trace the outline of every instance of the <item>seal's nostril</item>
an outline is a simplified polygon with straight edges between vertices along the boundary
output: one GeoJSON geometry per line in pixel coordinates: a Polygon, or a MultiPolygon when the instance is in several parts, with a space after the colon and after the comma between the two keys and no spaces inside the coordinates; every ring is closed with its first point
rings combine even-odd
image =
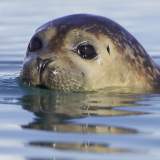
{"type": "Polygon", "coordinates": [[[37,68],[38,72],[40,72],[42,68],[43,64],[43,60],[41,58],[37,58],[37,68]]]}
{"type": "Polygon", "coordinates": [[[37,60],[37,70],[39,74],[40,77],[39,78],[41,83],[42,81],[43,74],[47,67],[48,67],[49,63],[50,63],[54,60],[49,59],[51,58],[46,59],[42,59],[38,57],[37,60]]]}
{"type": "Polygon", "coordinates": [[[52,60],[48,58],[49,59],[42,59],[38,57],[37,60],[37,69],[40,74],[43,72],[48,65],[48,64],[52,62],[52,60]]]}
{"type": "Polygon", "coordinates": [[[28,51],[31,52],[37,51],[41,49],[42,49],[43,46],[42,41],[39,37],[33,37],[30,42],[28,47],[28,51]]]}

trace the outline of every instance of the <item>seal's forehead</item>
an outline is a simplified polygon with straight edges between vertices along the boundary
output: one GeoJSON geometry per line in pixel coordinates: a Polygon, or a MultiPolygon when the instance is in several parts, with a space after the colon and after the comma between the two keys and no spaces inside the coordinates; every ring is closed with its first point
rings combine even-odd
{"type": "Polygon", "coordinates": [[[86,14],[74,14],[76,15],[71,15],[62,17],[51,21],[43,25],[36,30],[37,31],[44,30],[52,28],[62,29],[68,31],[74,28],[84,29],[87,28],[91,27],[92,28],[92,32],[97,32],[101,30],[101,32],[106,33],[107,31],[114,32],[120,30],[121,28],[120,26],[116,26],[119,24],[117,24],[109,19],[108,19],[104,17],[92,15],[86,14]],[[94,31],[93,29],[94,27],[94,31]]]}
{"type": "Polygon", "coordinates": [[[57,34],[61,35],[65,35],[71,30],[77,28],[80,30],[84,30],[90,32],[94,34],[97,34],[102,33],[104,35],[108,36],[113,42],[114,43],[122,48],[124,48],[124,46],[126,43],[130,43],[127,41],[135,41],[132,35],[128,33],[125,29],[115,22],[107,18],[100,16],[93,15],[87,14],[74,14],[76,15],[71,15],[62,17],[49,22],[43,25],[39,28],[38,28],[36,32],[51,29],[55,29],[57,34]],[[123,39],[124,41],[121,40],[123,39]]]}
{"type": "MultiPolygon", "coordinates": [[[[45,31],[51,29],[55,30],[56,34],[53,35],[57,35],[51,39],[53,39],[55,40],[56,38],[63,39],[68,32],[72,30],[77,28],[80,30],[84,30],[91,33],[98,35],[101,34],[105,35],[112,41],[114,45],[122,51],[128,46],[135,52],[137,52],[141,53],[139,47],[141,47],[137,40],[126,30],[121,26],[115,22],[107,18],[100,16],[93,15],[87,14],[74,14],[76,15],[71,15],[62,17],[49,22],[43,25],[39,28],[38,27],[37,32],[45,30],[45,31]]],[[[145,52],[144,49],[143,52],[145,52]]]]}

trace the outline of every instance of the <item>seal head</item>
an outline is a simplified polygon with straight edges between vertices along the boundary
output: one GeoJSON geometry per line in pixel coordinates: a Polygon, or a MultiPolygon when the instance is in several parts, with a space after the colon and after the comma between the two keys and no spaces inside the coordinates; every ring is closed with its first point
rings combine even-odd
{"type": "Polygon", "coordinates": [[[127,31],[123,27],[109,19],[104,17],[86,14],[77,14],[75,15],[71,15],[56,19],[45,24],[38,28],[29,43],[23,66],[20,76],[23,81],[30,85],[47,87],[47,88],[66,91],[74,91],[85,90],[89,91],[96,90],[108,87],[126,87],[148,89],[156,88],[160,82],[160,70],[137,40],[127,31]]]}

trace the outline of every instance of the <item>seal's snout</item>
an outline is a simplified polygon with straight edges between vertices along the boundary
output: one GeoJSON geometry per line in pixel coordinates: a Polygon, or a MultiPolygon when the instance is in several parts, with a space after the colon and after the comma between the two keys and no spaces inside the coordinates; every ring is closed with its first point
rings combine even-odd
{"type": "Polygon", "coordinates": [[[27,61],[27,58],[23,65],[23,68],[20,74],[22,80],[26,83],[30,85],[38,86],[41,85],[46,85],[42,83],[44,83],[47,78],[48,80],[48,73],[50,69],[49,68],[50,63],[54,62],[52,61],[54,60],[47,58],[49,59],[43,59],[38,57],[36,58],[28,59],[27,61]]]}

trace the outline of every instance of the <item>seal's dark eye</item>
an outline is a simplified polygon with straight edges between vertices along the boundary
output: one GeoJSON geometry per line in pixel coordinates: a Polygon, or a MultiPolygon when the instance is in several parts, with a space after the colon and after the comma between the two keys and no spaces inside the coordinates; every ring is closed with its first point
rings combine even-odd
{"type": "Polygon", "coordinates": [[[33,52],[41,49],[43,45],[41,39],[38,37],[33,37],[30,42],[28,47],[28,51],[33,52]]]}
{"type": "Polygon", "coordinates": [[[77,53],[80,57],[84,59],[89,59],[87,60],[95,58],[97,55],[97,54],[93,46],[89,44],[80,44],[77,48],[77,53]]]}

